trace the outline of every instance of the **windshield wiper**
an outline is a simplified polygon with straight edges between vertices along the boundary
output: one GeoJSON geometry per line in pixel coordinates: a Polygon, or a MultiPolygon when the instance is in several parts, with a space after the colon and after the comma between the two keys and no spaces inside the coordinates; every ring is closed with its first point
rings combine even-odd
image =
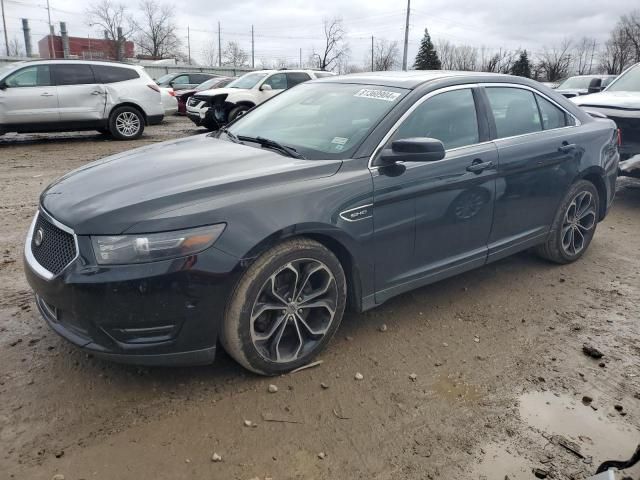
{"type": "Polygon", "coordinates": [[[238,136],[237,138],[242,141],[246,141],[258,143],[263,147],[271,148],[279,151],[291,157],[299,159],[305,159],[304,156],[297,152],[295,148],[284,145],[274,140],[269,139],[259,136],[255,137],[243,136],[238,136]]]}
{"type": "Polygon", "coordinates": [[[241,143],[240,139],[225,126],[218,129],[219,135],[220,133],[224,133],[232,142],[237,143],[241,143]]]}

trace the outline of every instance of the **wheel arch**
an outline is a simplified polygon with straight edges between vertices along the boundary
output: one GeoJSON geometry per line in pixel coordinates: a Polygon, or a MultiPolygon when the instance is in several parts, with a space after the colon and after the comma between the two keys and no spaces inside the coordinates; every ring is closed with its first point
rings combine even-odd
{"type": "Polygon", "coordinates": [[[352,311],[362,311],[362,286],[360,274],[361,270],[358,262],[351,250],[346,234],[335,227],[317,226],[303,225],[305,226],[290,226],[273,233],[254,246],[244,257],[252,262],[263,253],[277,244],[295,238],[307,238],[317,241],[335,255],[343,268],[347,284],[347,308],[352,311]]]}
{"type": "Polygon", "coordinates": [[[576,180],[586,180],[593,184],[598,192],[599,198],[599,204],[598,221],[602,220],[606,214],[608,195],[606,184],[604,177],[604,170],[594,166],[584,171],[576,180]]]}

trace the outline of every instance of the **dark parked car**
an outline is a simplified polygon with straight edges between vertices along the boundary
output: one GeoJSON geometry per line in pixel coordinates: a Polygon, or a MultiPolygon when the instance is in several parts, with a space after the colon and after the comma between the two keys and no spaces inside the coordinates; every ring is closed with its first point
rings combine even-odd
{"type": "Polygon", "coordinates": [[[618,77],[615,75],[581,75],[571,77],[565,80],[559,85],[556,87],[556,91],[568,98],[600,92],[606,88],[606,87],[618,77]]]}
{"type": "Polygon", "coordinates": [[[616,127],[610,119],[594,119],[566,99],[525,78],[488,74],[415,71],[351,75],[305,82],[271,99],[216,133],[158,144],[100,160],[68,174],[45,189],[25,244],[26,274],[42,316],[52,329],[73,343],[103,358],[142,364],[199,364],[213,361],[218,341],[241,365],[260,374],[277,374],[307,364],[329,341],[338,328],[346,306],[358,311],[368,310],[401,293],[534,247],[542,257],[563,265],[582,257],[613,199],[618,160],[616,127]]]}
{"type": "Polygon", "coordinates": [[[192,89],[196,87],[200,84],[212,78],[217,77],[215,74],[196,72],[179,72],[175,73],[169,73],[161,77],[156,80],[157,85],[161,87],[172,88],[175,90],[179,90],[192,89]]]}
{"type": "Polygon", "coordinates": [[[182,115],[186,115],[186,103],[196,92],[217,88],[222,88],[235,79],[235,77],[214,77],[204,82],[192,89],[179,90],[174,92],[174,95],[178,102],[178,114],[182,115]]]}

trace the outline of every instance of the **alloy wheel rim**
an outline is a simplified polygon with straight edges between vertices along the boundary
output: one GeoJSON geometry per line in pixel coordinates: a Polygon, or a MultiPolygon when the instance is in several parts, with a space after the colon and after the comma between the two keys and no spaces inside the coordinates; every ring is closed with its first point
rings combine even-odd
{"type": "Polygon", "coordinates": [[[135,113],[131,112],[122,112],[117,116],[116,121],[116,128],[121,135],[129,137],[133,136],[139,132],[140,126],[140,119],[135,113]]]}
{"type": "Polygon", "coordinates": [[[595,203],[592,194],[586,190],[577,194],[570,204],[565,213],[562,229],[562,247],[565,253],[572,256],[576,255],[583,251],[589,235],[595,226],[596,222],[596,216],[595,203]]]}
{"type": "Polygon", "coordinates": [[[252,308],[250,322],[251,340],[256,351],[266,360],[277,363],[293,362],[311,352],[323,339],[333,323],[338,302],[338,291],[335,277],[324,263],[314,259],[300,259],[290,262],[280,268],[265,281],[252,308]]]}

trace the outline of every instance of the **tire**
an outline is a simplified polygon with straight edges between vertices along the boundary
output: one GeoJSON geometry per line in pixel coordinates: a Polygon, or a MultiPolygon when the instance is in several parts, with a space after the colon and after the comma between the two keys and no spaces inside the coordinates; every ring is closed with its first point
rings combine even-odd
{"type": "Polygon", "coordinates": [[[140,111],[135,108],[127,106],[123,106],[113,110],[109,118],[109,130],[114,138],[118,140],[134,140],[140,137],[143,133],[145,124],[144,119],[140,111]]]}
{"type": "Polygon", "coordinates": [[[233,121],[240,115],[244,113],[250,109],[251,107],[244,105],[239,105],[230,110],[228,116],[227,122],[229,123],[233,121]]]}
{"type": "Polygon", "coordinates": [[[551,231],[546,241],[536,248],[536,253],[543,258],[559,264],[566,264],[576,261],[585,253],[595,233],[599,214],[600,199],[596,188],[593,183],[585,180],[580,180],[574,183],[562,201],[554,220],[551,231]]]}
{"type": "Polygon", "coordinates": [[[298,238],[278,244],[260,256],[243,275],[236,286],[226,309],[224,321],[220,334],[220,341],[227,353],[248,370],[263,375],[278,375],[307,364],[325,347],[338,328],[344,312],[346,300],[346,281],[343,269],[335,255],[319,243],[310,239],[298,238]],[[288,296],[293,288],[299,295],[288,296]],[[295,278],[300,279],[298,284],[294,283],[295,278]],[[298,276],[294,275],[295,270],[299,271],[298,276]]]}

